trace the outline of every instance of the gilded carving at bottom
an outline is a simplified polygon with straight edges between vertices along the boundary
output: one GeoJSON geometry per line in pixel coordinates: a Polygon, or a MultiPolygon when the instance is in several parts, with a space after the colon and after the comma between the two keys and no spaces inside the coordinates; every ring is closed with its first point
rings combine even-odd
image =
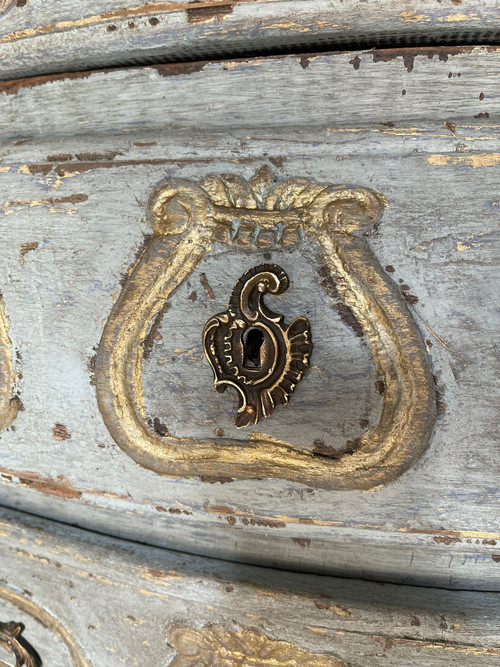
{"type": "Polygon", "coordinates": [[[175,625],[169,629],[168,644],[177,651],[177,655],[170,663],[170,667],[257,667],[266,665],[276,667],[348,667],[347,663],[333,656],[313,653],[286,641],[274,640],[262,633],[245,628],[238,631],[232,631],[220,626],[209,626],[199,630],[187,626],[175,625]]]}

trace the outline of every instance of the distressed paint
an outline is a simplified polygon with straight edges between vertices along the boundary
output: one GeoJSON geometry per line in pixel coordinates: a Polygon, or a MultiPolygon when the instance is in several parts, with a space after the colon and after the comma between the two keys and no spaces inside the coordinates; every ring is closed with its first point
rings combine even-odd
{"type": "MultiPolygon", "coordinates": [[[[368,124],[394,124],[402,121],[411,127],[416,119],[454,122],[461,118],[485,118],[498,112],[499,94],[500,47],[449,47],[395,49],[302,56],[291,56],[161,65],[121,70],[70,73],[0,83],[0,140],[20,140],[48,135],[56,137],[107,133],[188,129],[195,131],[252,130],[275,125],[278,110],[281,127],[300,128],[299,134],[314,128],[362,127],[368,124]],[[90,98],[94,100],[91,114],[88,103],[90,98]]],[[[75,167],[65,160],[60,166],[48,161],[39,167],[40,171],[58,169],[62,175],[75,167]]],[[[91,160],[79,160],[78,170],[90,169],[91,160]]],[[[113,159],[102,159],[103,167],[121,159],[117,154],[113,159]]]]}
{"type": "MultiPolygon", "coordinates": [[[[65,202],[2,208],[1,284],[10,317],[10,337],[21,358],[21,398],[26,408],[1,436],[1,502],[129,538],[230,559],[369,578],[490,590],[498,588],[497,478],[496,373],[492,336],[496,287],[492,280],[498,199],[498,165],[476,168],[463,162],[442,166],[429,163],[428,158],[498,154],[499,127],[495,115],[497,54],[484,48],[442,58],[415,53],[411,73],[402,55],[386,53],[375,63],[373,53],[314,57],[304,69],[295,58],[262,60],[252,64],[213,65],[197,72],[162,77],[152,68],[53,80],[1,96],[3,129],[1,152],[3,203],[69,198],[65,202]],[[384,193],[390,204],[378,229],[367,240],[401,291],[425,339],[437,379],[439,417],[428,451],[404,478],[370,492],[313,490],[306,486],[274,480],[226,483],[214,480],[168,480],[140,468],[116,447],[99,416],[95,395],[93,357],[105,323],[123,281],[143,249],[150,227],[143,214],[151,189],[173,176],[197,180],[210,173],[232,173],[248,179],[265,163],[284,179],[300,174],[318,181],[363,185],[384,193]],[[235,76],[234,84],[220,86],[210,102],[219,105],[203,115],[196,99],[210,92],[206,74],[219,67],[211,86],[235,76]],[[352,76],[352,96],[331,95],[324,80],[341,83],[352,76]],[[236,82],[253,91],[234,118],[236,82]],[[101,110],[100,104],[106,85],[120,100],[120,116],[115,102],[101,110]],[[411,96],[410,82],[420,101],[410,109],[403,106],[411,96]],[[182,104],[194,104],[190,119],[175,91],[183,90],[182,104]],[[135,109],[156,129],[144,131],[135,109]],[[263,99],[252,94],[258,81],[264,81],[263,99]],[[20,248],[38,243],[20,263],[20,248]],[[279,112],[288,100],[290,111],[285,122],[279,112]],[[55,438],[61,424],[72,437],[55,438]],[[100,100],[90,111],[86,99],[100,100]],[[349,61],[355,57],[361,61],[357,70],[349,61]],[[391,572],[387,571],[387,552],[391,552],[391,572]],[[402,97],[400,82],[409,88],[402,97]],[[443,122],[453,122],[454,133],[443,122]]],[[[331,352],[348,349],[362,369],[366,353],[351,328],[332,310],[331,352]],[[341,340],[353,336],[345,349],[341,340]]],[[[184,307],[191,314],[193,291],[208,316],[216,304],[201,281],[185,292],[184,307]]],[[[148,387],[154,388],[154,366],[170,348],[162,324],[153,341],[148,387]]],[[[175,345],[172,356],[193,359],[192,346],[175,345]]],[[[216,298],[221,298],[211,272],[204,273],[216,298]]],[[[328,368],[311,368],[319,383],[328,368]]],[[[176,315],[172,305],[163,322],[176,315]]]]}
{"type": "Polygon", "coordinates": [[[9,324],[8,317],[6,313],[4,300],[0,291],[0,429],[7,428],[11,426],[17,415],[19,410],[23,407],[19,398],[14,394],[17,378],[11,346],[11,342],[9,334],[9,324]]]}
{"type": "Polygon", "coordinates": [[[0,614],[10,616],[22,607],[34,616],[22,616],[28,636],[46,664],[61,667],[71,665],[196,665],[263,665],[305,665],[397,667],[412,664],[444,667],[455,661],[467,667],[495,666],[500,664],[500,637],[498,629],[498,594],[430,589],[297,574],[206,559],[114,539],[1,508],[0,531],[9,537],[0,539],[0,577],[9,581],[0,590],[0,614]],[[61,639],[86,661],[70,660],[61,639]],[[39,621],[56,630],[53,640],[39,621]]]}
{"type": "Polygon", "coordinates": [[[228,53],[247,54],[288,50],[316,51],[327,48],[369,48],[399,45],[456,43],[494,43],[498,41],[500,22],[496,4],[490,0],[460,0],[460,6],[452,0],[437,3],[432,0],[385,0],[375,3],[360,3],[355,0],[318,0],[303,2],[296,0],[209,0],[193,4],[188,2],[141,2],[137,0],[87,0],[83,9],[69,0],[48,3],[41,0],[8,4],[0,22],[0,78],[8,79],[54,72],[158,61],[198,60],[209,57],[221,57],[228,53]]]}

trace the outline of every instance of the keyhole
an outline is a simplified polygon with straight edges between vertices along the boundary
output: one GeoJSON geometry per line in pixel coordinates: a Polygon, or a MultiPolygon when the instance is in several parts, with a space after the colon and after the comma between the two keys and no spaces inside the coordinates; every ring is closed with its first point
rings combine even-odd
{"type": "Polygon", "coordinates": [[[260,329],[254,327],[245,331],[242,336],[243,350],[243,364],[245,368],[260,370],[261,368],[261,357],[260,353],[262,345],[264,341],[264,335],[260,329]]]}

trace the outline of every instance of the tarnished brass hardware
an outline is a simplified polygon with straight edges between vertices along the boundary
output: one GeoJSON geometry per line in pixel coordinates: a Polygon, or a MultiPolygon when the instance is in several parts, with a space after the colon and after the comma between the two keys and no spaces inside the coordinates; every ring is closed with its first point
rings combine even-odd
{"type": "Polygon", "coordinates": [[[286,404],[308,367],[312,347],[309,321],[304,317],[297,317],[289,327],[285,325],[283,316],[268,309],[263,300],[265,293],[280,294],[288,288],[289,280],[285,271],[275,264],[263,264],[246,271],[236,284],[231,295],[228,310],[211,318],[205,326],[203,333],[203,347],[214,373],[214,385],[221,394],[230,386],[238,392],[239,404],[235,424],[239,428],[257,423],[261,418],[270,416],[278,404],[286,404]]]}
{"type": "Polygon", "coordinates": [[[15,663],[16,667],[41,667],[41,661],[39,656],[33,647],[26,641],[22,635],[24,631],[25,627],[23,623],[10,622],[6,623],[0,622],[0,645],[8,649],[15,658],[15,663]]]}

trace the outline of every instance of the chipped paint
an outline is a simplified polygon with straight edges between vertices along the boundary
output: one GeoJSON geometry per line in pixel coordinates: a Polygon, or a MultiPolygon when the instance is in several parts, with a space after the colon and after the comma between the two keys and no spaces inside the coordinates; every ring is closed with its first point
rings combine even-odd
{"type": "Polygon", "coordinates": [[[468,14],[460,13],[455,13],[457,14],[452,14],[445,17],[441,17],[437,18],[437,21],[442,22],[458,22],[477,21],[481,20],[482,16],[481,18],[478,14],[474,14],[470,13],[468,14]]]}
{"type": "MultiPolygon", "coordinates": [[[[193,8],[191,2],[147,2],[135,7],[123,8],[73,20],[63,20],[50,24],[13,32],[0,38],[0,43],[10,42],[38,35],[88,26],[115,20],[145,17],[154,14],[177,12],[183,10],[187,11],[193,8]]],[[[227,0],[210,0],[196,4],[198,10],[204,9],[215,11],[216,7],[226,8],[229,6],[227,0]]],[[[231,6],[255,1],[253,0],[231,0],[231,6]]]]}
{"type": "Polygon", "coordinates": [[[486,244],[482,242],[467,241],[463,242],[461,241],[457,241],[456,246],[457,251],[461,252],[464,251],[469,250],[473,250],[476,248],[481,247],[485,245],[491,245],[488,243],[486,244]]]}
{"type": "Polygon", "coordinates": [[[19,247],[20,255],[20,260],[21,265],[24,265],[24,261],[25,256],[27,253],[37,249],[39,247],[39,243],[37,242],[28,242],[30,243],[25,243],[20,245],[19,247]]]}
{"type": "Polygon", "coordinates": [[[46,495],[55,496],[65,499],[81,498],[82,492],[75,489],[72,485],[64,476],[60,475],[55,479],[50,478],[46,478],[37,473],[29,471],[17,471],[5,468],[1,468],[2,475],[2,479],[11,482],[13,478],[17,478],[20,484],[34,489],[46,495]]]}
{"type": "Polygon", "coordinates": [[[71,433],[64,425],[60,423],[56,423],[53,428],[53,436],[55,440],[63,441],[71,438],[71,433]]]}
{"type": "Polygon", "coordinates": [[[431,21],[431,17],[425,14],[419,14],[414,10],[410,10],[412,11],[408,11],[400,13],[400,20],[405,23],[419,23],[431,21]]]}
{"type": "Polygon", "coordinates": [[[481,531],[459,530],[453,530],[437,529],[433,530],[427,529],[421,529],[399,528],[397,532],[437,536],[447,536],[457,538],[486,539],[500,540],[500,533],[481,531]]]}
{"type": "Polygon", "coordinates": [[[427,159],[428,163],[434,166],[471,166],[474,168],[495,166],[500,164],[500,153],[484,153],[482,154],[463,154],[459,155],[439,154],[430,155],[427,159]]]}

